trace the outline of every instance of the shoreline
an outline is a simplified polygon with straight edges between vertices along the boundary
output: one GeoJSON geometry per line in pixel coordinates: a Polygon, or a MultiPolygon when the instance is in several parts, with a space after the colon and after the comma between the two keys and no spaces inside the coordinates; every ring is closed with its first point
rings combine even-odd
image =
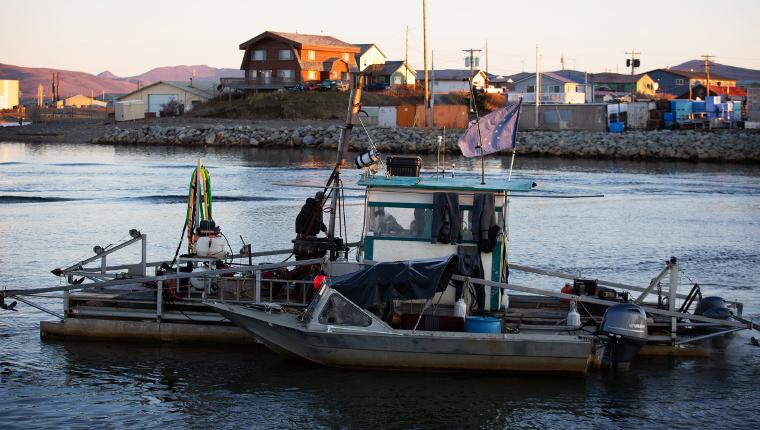
{"type": "MultiPolygon", "coordinates": [[[[342,121],[294,120],[238,120],[210,118],[181,117],[142,120],[117,124],[111,120],[101,119],[48,121],[20,127],[4,127],[0,129],[0,142],[97,144],[163,146],[226,146],[281,149],[316,149],[333,150],[337,148],[342,121]]],[[[576,159],[598,159],[644,161],[670,161],[754,164],[760,163],[760,130],[656,131],[631,130],[623,133],[572,131],[545,131],[517,132],[517,154],[522,156],[576,159]]],[[[372,140],[386,154],[428,154],[437,152],[437,138],[444,132],[440,129],[390,128],[366,127],[372,140]]],[[[369,140],[362,126],[354,127],[349,150],[363,151],[369,148],[369,140]]],[[[464,130],[446,130],[445,149],[447,153],[459,153],[456,141],[464,130]]]]}

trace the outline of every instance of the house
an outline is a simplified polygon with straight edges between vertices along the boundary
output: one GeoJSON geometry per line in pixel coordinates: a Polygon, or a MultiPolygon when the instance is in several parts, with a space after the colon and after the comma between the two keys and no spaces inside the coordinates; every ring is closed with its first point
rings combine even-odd
{"type": "MultiPolygon", "coordinates": [[[[467,69],[462,70],[456,69],[445,69],[443,70],[433,70],[428,72],[429,88],[431,93],[435,94],[437,93],[442,94],[454,92],[469,92],[470,90],[467,79],[471,78],[473,85],[476,89],[485,89],[488,83],[487,77],[484,71],[480,70],[475,70],[471,71],[467,69]]],[[[417,71],[416,77],[418,82],[424,86],[424,71],[417,71]]]]}
{"type": "Polygon", "coordinates": [[[78,94],[67,98],[63,100],[59,100],[56,105],[57,108],[70,107],[82,108],[93,107],[100,107],[105,108],[108,102],[95,99],[81,94],[78,94]]]}
{"type": "Polygon", "coordinates": [[[216,89],[218,84],[216,81],[207,81],[190,80],[186,81],[159,81],[136,90],[119,98],[118,101],[128,101],[139,100],[143,102],[144,109],[146,113],[151,112],[159,116],[165,105],[171,101],[175,100],[181,103],[185,111],[190,111],[197,104],[205,102],[213,98],[217,93],[216,89]]]}
{"type": "MultiPolygon", "coordinates": [[[[541,88],[540,103],[549,103],[570,104],[585,103],[585,85],[572,79],[553,72],[540,73],[540,84],[541,88]]],[[[514,92],[508,95],[508,100],[516,102],[520,99],[525,103],[536,103],[536,74],[530,74],[515,82],[515,88],[514,92]]]]}
{"type": "Polygon", "coordinates": [[[238,46],[244,52],[241,68],[244,72],[244,78],[221,78],[222,87],[245,90],[275,90],[293,86],[300,83],[329,79],[338,80],[349,80],[350,74],[357,73],[356,54],[360,53],[360,48],[330,36],[266,31],[238,46]]]}
{"type": "MultiPolygon", "coordinates": [[[[668,94],[673,96],[677,96],[688,92],[689,88],[693,88],[699,85],[703,85],[706,80],[706,74],[703,72],[685,71],[670,69],[656,69],[645,73],[658,84],[657,94],[668,94]]],[[[717,75],[711,74],[710,79],[710,85],[720,87],[735,87],[737,80],[717,75]]]]}
{"type": "Polygon", "coordinates": [[[367,81],[370,83],[382,83],[394,86],[405,85],[415,85],[415,77],[417,72],[402,61],[388,61],[382,64],[373,64],[362,70],[365,73],[371,74],[367,81]]]}
{"type": "MultiPolygon", "coordinates": [[[[723,87],[710,84],[710,96],[721,96],[723,101],[730,100],[739,101],[746,100],[747,94],[742,88],[734,86],[727,86],[723,87]]],[[[688,98],[705,100],[705,87],[700,84],[690,89],[692,90],[676,96],[676,98],[681,99],[690,99],[688,98]]],[[[711,78],[711,84],[712,82],[712,76],[711,78]]]]}
{"type": "Polygon", "coordinates": [[[19,104],[19,80],[0,80],[0,109],[12,109],[19,104]]]}
{"type": "Polygon", "coordinates": [[[650,76],[645,73],[636,75],[613,73],[597,73],[590,76],[591,91],[594,95],[594,102],[605,102],[604,97],[610,95],[614,98],[619,98],[631,95],[631,91],[635,91],[635,94],[649,98],[653,98],[655,94],[655,82],[650,76]]]}
{"type": "Polygon", "coordinates": [[[369,66],[379,64],[384,64],[386,61],[386,55],[374,44],[354,44],[361,50],[354,57],[360,71],[364,71],[369,66]]]}

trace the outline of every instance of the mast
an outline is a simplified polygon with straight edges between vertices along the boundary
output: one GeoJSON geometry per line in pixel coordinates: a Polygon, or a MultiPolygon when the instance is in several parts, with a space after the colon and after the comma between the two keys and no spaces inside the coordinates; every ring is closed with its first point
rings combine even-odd
{"type": "Polygon", "coordinates": [[[428,71],[427,56],[427,40],[426,17],[426,0],[423,0],[423,51],[424,73],[424,115],[423,128],[428,128],[429,91],[428,71]]]}
{"type": "Polygon", "coordinates": [[[338,146],[338,150],[334,172],[332,187],[330,207],[330,217],[327,235],[330,239],[335,237],[335,230],[337,213],[338,197],[340,185],[339,177],[341,168],[348,149],[348,141],[350,132],[354,125],[357,116],[360,109],[361,93],[364,81],[364,75],[359,73],[357,77],[352,80],[352,86],[349,99],[349,105],[347,111],[346,123],[341,130],[338,146]]]}

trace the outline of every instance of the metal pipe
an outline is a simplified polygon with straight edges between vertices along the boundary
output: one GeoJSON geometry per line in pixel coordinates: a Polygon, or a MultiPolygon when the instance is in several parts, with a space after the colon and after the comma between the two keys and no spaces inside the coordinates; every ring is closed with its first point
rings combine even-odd
{"type": "Polygon", "coordinates": [[[140,236],[126,241],[113,247],[103,251],[103,252],[96,255],[87,259],[81,261],[62,270],[65,272],[69,271],[89,263],[97,260],[105,256],[121,249],[130,245],[143,238],[144,234],[140,236]]]}
{"type": "MultiPolygon", "coordinates": [[[[668,290],[669,294],[668,303],[668,309],[671,310],[677,309],[676,302],[676,297],[678,285],[678,264],[675,257],[671,257],[669,264],[670,272],[669,286],[668,290]]],[[[677,319],[674,315],[671,319],[671,338],[674,346],[675,345],[677,334],[677,319]]]]}
{"type": "Polygon", "coordinates": [[[728,334],[746,329],[746,327],[742,328],[733,328],[718,332],[708,334],[692,338],[689,338],[674,342],[674,345],[680,345],[688,343],[707,339],[728,334]]]}
{"type": "Polygon", "coordinates": [[[62,320],[64,319],[64,316],[54,312],[32,302],[17,296],[13,296],[14,299],[26,304],[39,310],[54,316],[62,320]]]}

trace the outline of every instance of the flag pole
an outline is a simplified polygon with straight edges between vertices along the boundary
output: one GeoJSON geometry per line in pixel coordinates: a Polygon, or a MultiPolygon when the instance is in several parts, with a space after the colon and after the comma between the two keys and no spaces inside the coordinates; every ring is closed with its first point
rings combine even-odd
{"type": "Polygon", "coordinates": [[[518,107],[517,116],[515,120],[515,132],[514,145],[512,149],[512,155],[511,159],[509,172],[508,177],[508,181],[511,181],[512,174],[513,168],[516,152],[516,148],[517,142],[516,137],[517,129],[519,125],[519,116],[521,109],[522,96],[518,102],[518,107]]]}
{"type": "Polygon", "coordinates": [[[471,97],[471,102],[476,118],[476,125],[478,133],[478,143],[477,147],[480,151],[481,163],[481,185],[485,184],[484,177],[484,157],[482,145],[482,138],[481,131],[479,123],[479,115],[475,98],[473,86],[472,81],[472,76],[467,79],[469,85],[471,97]]]}

